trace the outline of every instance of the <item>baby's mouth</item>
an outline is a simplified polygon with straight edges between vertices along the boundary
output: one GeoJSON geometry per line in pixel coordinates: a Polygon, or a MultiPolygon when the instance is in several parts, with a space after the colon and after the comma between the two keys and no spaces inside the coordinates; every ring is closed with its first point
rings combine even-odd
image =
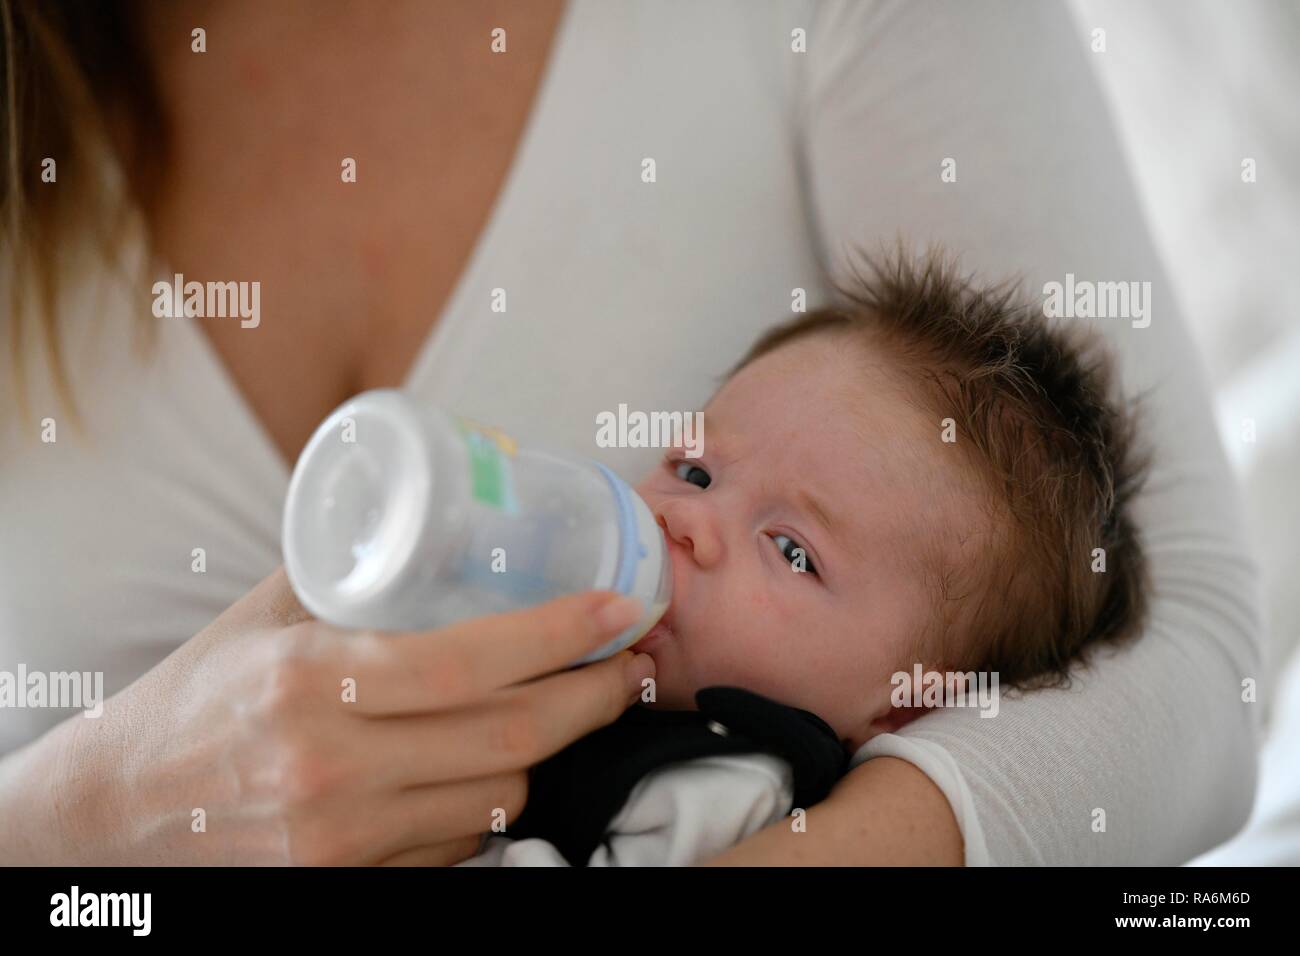
{"type": "Polygon", "coordinates": [[[640,652],[653,650],[653,646],[668,638],[674,637],[676,633],[671,625],[671,607],[650,630],[631,647],[633,651],[640,652]]]}

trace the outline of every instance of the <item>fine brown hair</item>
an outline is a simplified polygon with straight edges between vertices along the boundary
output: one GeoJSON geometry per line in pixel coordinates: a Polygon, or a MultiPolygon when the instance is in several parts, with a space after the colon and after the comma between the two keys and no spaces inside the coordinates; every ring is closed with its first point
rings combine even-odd
{"type": "Polygon", "coordinates": [[[916,407],[933,420],[936,443],[946,418],[955,425],[956,441],[950,445],[981,490],[985,526],[978,528],[939,527],[941,539],[965,544],[963,560],[953,558],[954,547],[934,547],[927,563],[935,602],[929,628],[913,642],[914,660],[967,671],[998,672],[1000,684],[1022,688],[1068,685],[1071,666],[1099,644],[1118,642],[1140,631],[1146,614],[1147,567],[1131,507],[1148,469],[1147,455],[1136,446],[1138,411],[1125,405],[1116,391],[1114,363],[1099,339],[1076,326],[1051,326],[1039,306],[1022,297],[1016,281],[985,285],[959,272],[955,261],[936,249],[912,258],[901,244],[877,257],[860,254],[848,281],[833,282],[842,302],[797,317],[766,332],[728,375],[783,345],[810,335],[843,335],[887,356],[916,407]],[[1093,570],[1096,548],[1104,549],[1105,572],[1093,570]]]}
{"type": "Polygon", "coordinates": [[[75,423],[78,417],[60,346],[59,289],[64,271],[75,267],[75,257],[88,250],[115,268],[130,211],[148,208],[156,197],[166,159],[167,127],[156,85],[139,40],[139,11],[135,2],[79,2],[75,0],[0,0],[0,146],[4,163],[0,179],[0,254],[9,278],[0,311],[0,331],[9,355],[19,405],[26,408],[25,342],[39,339],[59,398],[67,404],[75,423]],[[42,181],[45,160],[55,160],[56,182],[42,181]],[[122,177],[114,187],[112,175],[122,177]]]}

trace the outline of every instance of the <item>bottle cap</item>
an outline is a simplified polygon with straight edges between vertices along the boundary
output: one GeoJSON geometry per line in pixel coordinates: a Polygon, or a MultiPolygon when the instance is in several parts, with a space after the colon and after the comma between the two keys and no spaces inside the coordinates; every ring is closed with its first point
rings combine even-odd
{"type": "Polygon", "coordinates": [[[411,401],[395,389],[369,391],[341,405],[317,428],[298,459],[288,488],[283,525],[283,548],[286,571],[292,587],[306,609],[321,620],[347,627],[382,626],[383,608],[411,563],[425,525],[434,481],[426,432],[411,401]]]}

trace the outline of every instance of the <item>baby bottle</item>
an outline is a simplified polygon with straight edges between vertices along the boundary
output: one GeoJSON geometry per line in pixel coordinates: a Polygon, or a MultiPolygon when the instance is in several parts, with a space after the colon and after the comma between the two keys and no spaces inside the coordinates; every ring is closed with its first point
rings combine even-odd
{"type": "Polygon", "coordinates": [[[664,613],[671,598],[672,573],[663,534],[646,503],[620,478],[599,462],[519,447],[502,432],[415,402],[395,389],[364,392],[341,405],[316,430],[298,459],[288,490],[283,527],[283,548],[287,576],[302,605],[320,620],[346,627],[403,630],[433,629],[466,618],[535,605],[565,594],[592,589],[611,590],[640,599],[646,612],[636,624],[572,665],[601,660],[638,641],[664,613]]]}

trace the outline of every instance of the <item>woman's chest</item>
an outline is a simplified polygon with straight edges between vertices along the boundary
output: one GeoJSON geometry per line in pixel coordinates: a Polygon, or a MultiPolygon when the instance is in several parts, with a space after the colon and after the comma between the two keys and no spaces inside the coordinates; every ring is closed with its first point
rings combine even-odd
{"type": "Polygon", "coordinates": [[[488,222],[516,152],[541,76],[559,5],[551,2],[515,22],[509,56],[463,49],[481,30],[420,31],[422,43],[407,35],[421,23],[367,21],[347,43],[293,63],[258,39],[241,40],[230,57],[206,61],[202,76],[183,58],[174,65],[172,160],[163,199],[150,215],[161,257],[187,281],[258,284],[261,314],[255,325],[206,316],[199,327],[283,457],[291,461],[321,418],[343,398],[363,388],[398,385],[439,318],[488,222]],[[368,40],[387,49],[381,58],[364,48],[368,40]],[[230,143],[256,144],[256,148],[230,150],[230,143]]]}

